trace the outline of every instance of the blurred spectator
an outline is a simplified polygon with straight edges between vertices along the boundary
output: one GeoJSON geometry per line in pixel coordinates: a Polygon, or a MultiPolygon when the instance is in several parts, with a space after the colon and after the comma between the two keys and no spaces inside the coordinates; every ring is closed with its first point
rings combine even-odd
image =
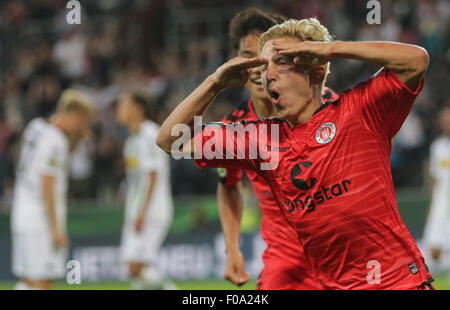
{"type": "Polygon", "coordinates": [[[419,117],[413,109],[406,119],[403,125],[393,140],[393,148],[391,156],[391,163],[394,181],[394,185],[398,187],[417,187],[422,185],[423,181],[423,176],[422,172],[423,168],[423,160],[425,153],[425,137],[422,123],[419,117]]]}
{"type": "Polygon", "coordinates": [[[49,43],[44,40],[39,39],[36,43],[35,51],[36,59],[34,69],[26,82],[27,86],[27,109],[26,122],[38,116],[47,117],[53,112],[58,98],[63,87],[60,77],[58,68],[51,58],[51,47],[49,43]]]}
{"type": "Polygon", "coordinates": [[[450,5],[449,1],[443,0],[425,0],[423,1],[418,1],[419,30],[421,38],[421,43],[428,51],[431,57],[440,56],[444,51],[445,44],[444,37],[447,30],[448,32],[450,13],[450,5]]]}
{"type": "Polygon", "coordinates": [[[69,170],[69,198],[77,200],[86,199],[94,199],[96,196],[94,182],[93,178],[94,174],[94,166],[95,144],[91,136],[80,141],[72,152],[69,170]]]}
{"type": "Polygon", "coordinates": [[[87,39],[85,35],[79,31],[73,29],[64,33],[54,46],[53,51],[53,58],[59,66],[64,77],[70,80],[72,80],[82,77],[87,71],[87,61],[86,57],[87,39]]]}
{"type": "MultiPolygon", "coordinates": [[[[21,132],[25,123],[35,116],[46,116],[51,112],[62,89],[70,86],[84,91],[95,100],[98,111],[94,140],[75,152],[72,167],[75,180],[91,176],[95,182],[92,188],[97,199],[114,199],[123,173],[121,154],[124,132],[114,121],[114,103],[120,90],[130,88],[142,90],[157,98],[160,120],[192,91],[205,76],[211,73],[225,60],[233,56],[228,48],[227,27],[229,20],[238,10],[257,4],[266,10],[272,10],[293,18],[318,17],[330,30],[337,40],[392,40],[423,45],[431,55],[431,63],[427,73],[425,87],[415,106],[414,110],[395,139],[392,158],[393,173],[396,187],[424,185],[423,163],[428,154],[424,151],[436,136],[435,123],[436,113],[448,98],[449,32],[450,3],[446,0],[398,0],[382,1],[381,25],[367,25],[366,20],[366,1],[346,0],[288,0],[266,1],[238,0],[190,1],[186,0],[118,1],[82,1],[82,25],[68,25],[65,18],[67,13],[64,0],[41,1],[5,0],[0,2],[0,106],[5,117],[0,126],[6,126],[13,136],[21,132]],[[93,151],[93,162],[82,163],[93,151]]],[[[202,194],[215,192],[215,171],[199,171],[191,161],[172,161],[174,194],[202,194]]],[[[332,63],[328,85],[339,92],[353,86],[374,73],[378,68],[355,61],[337,60],[332,63]]],[[[218,120],[249,96],[241,88],[222,92],[216,100],[215,108],[208,111],[205,121],[218,120]]],[[[6,158],[14,157],[12,146],[2,150],[6,158]]]]}
{"type": "MultiPolygon", "coordinates": [[[[11,131],[6,123],[4,118],[4,114],[2,110],[0,110],[0,198],[3,197],[4,189],[5,183],[4,185],[6,170],[7,158],[7,153],[9,141],[11,137],[11,131]]],[[[0,209],[3,208],[1,199],[0,201],[0,209]]]]}

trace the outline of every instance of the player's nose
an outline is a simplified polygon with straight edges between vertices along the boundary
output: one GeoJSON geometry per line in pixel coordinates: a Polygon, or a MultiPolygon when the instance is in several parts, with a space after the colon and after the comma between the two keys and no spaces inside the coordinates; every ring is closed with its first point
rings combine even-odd
{"type": "Polygon", "coordinates": [[[276,79],[276,72],[274,66],[270,63],[269,63],[266,70],[265,71],[265,77],[268,83],[269,84],[276,79]]]}

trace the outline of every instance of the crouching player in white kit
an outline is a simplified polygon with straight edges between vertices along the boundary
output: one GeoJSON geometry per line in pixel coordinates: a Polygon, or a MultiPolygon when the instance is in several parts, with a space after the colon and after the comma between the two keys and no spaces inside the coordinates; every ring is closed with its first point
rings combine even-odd
{"type": "Polygon", "coordinates": [[[440,264],[441,257],[443,253],[448,257],[450,253],[450,105],[446,105],[440,112],[440,126],[443,134],[432,143],[430,151],[430,173],[432,181],[432,192],[430,209],[424,233],[424,241],[431,255],[433,261],[430,267],[442,267],[449,270],[450,266],[440,264]]]}
{"type": "Polygon", "coordinates": [[[70,89],[63,92],[58,102],[57,111],[49,119],[37,118],[31,121],[25,129],[22,140],[20,160],[17,168],[11,217],[12,239],[12,270],[14,275],[21,278],[15,289],[50,289],[52,285],[52,279],[64,278],[66,271],[65,264],[67,259],[68,241],[66,229],[66,221],[67,207],[66,203],[68,162],[70,149],[87,131],[94,113],[92,102],[80,92],[70,89]]]}
{"type": "Polygon", "coordinates": [[[124,156],[127,174],[127,192],[125,212],[125,221],[123,229],[121,244],[121,252],[123,260],[127,263],[134,288],[139,289],[175,289],[174,284],[163,276],[157,266],[157,259],[159,250],[169,230],[173,214],[173,207],[171,194],[169,157],[156,144],[156,137],[160,127],[154,122],[150,120],[150,107],[149,102],[145,96],[138,93],[125,93],[120,97],[116,113],[118,122],[126,127],[130,134],[125,143],[124,150],[124,156]]]}

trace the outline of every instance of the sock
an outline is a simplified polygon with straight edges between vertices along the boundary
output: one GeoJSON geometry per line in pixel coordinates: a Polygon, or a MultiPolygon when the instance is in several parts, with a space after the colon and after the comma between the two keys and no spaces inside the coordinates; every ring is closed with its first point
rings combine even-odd
{"type": "Polygon", "coordinates": [[[169,279],[165,279],[163,282],[162,287],[163,290],[178,290],[177,286],[170,280],[169,279]]]}
{"type": "Polygon", "coordinates": [[[14,290],[29,290],[29,289],[28,285],[24,282],[23,281],[19,281],[14,287],[14,290]]]}
{"type": "Polygon", "coordinates": [[[37,288],[29,286],[28,284],[22,281],[20,281],[15,285],[14,290],[45,290],[43,289],[37,288]]]}
{"type": "Polygon", "coordinates": [[[143,282],[141,278],[139,277],[133,277],[131,281],[131,286],[132,286],[134,290],[142,290],[143,288],[143,282]]]}
{"type": "Polygon", "coordinates": [[[150,265],[148,265],[142,269],[140,277],[142,281],[143,287],[145,289],[150,289],[154,290],[157,289],[161,289],[163,279],[158,269],[157,268],[150,265]]]}

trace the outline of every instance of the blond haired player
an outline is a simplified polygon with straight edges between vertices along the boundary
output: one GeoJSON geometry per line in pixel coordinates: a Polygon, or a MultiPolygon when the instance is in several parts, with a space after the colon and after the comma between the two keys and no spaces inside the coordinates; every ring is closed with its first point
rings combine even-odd
{"type": "Polygon", "coordinates": [[[195,156],[196,165],[227,168],[237,166],[255,171],[267,180],[280,209],[287,221],[295,231],[306,255],[318,287],[325,289],[433,289],[431,276],[427,271],[423,257],[398,213],[389,161],[392,138],[401,127],[423,85],[423,78],[429,59],[426,51],[417,46],[392,42],[354,42],[332,41],[327,29],[316,19],[291,20],[272,27],[261,35],[258,53],[260,57],[248,59],[237,57],[225,63],[211,75],[172,112],[162,125],[157,138],[157,144],[167,152],[178,152],[171,145],[180,137],[171,135],[175,124],[194,125],[195,115],[202,115],[218,93],[225,88],[244,85],[249,77],[248,68],[261,66],[262,85],[280,117],[236,124],[204,124],[192,137],[191,144],[183,146],[183,151],[195,156]],[[339,99],[329,104],[322,104],[322,91],[329,67],[329,62],[337,58],[352,59],[379,65],[384,68],[362,83],[342,93],[339,99]]]}
{"type": "Polygon", "coordinates": [[[126,164],[127,180],[127,191],[124,224],[121,245],[121,251],[122,259],[128,264],[129,272],[133,280],[132,284],[137,289],[174,289],[172,282],[165,278],[157,267],[157,258],[159,250],[169,230],[173,212],[170,181],[170,165],[169,158],[156,144],[156,137],[160,127],[148,118],[152,116],[148,99],[142,93],[123,93],[120,98],[116,113],[118,122],[126,127],[130,131],[124,147],[124,156],[126,164]]]}
{"type": "Polygon", "coordinates": [[[431,145],[430,154],[430,173],[432,180],[432,195],[430,209],[424,233],[424,240],[431,253],[431,258],[438,263],[443,253],[450,253],[450,244],[449,240],[450,234],[450,105],[446,105],[441,111],[439,120],[442,133],[431,145]]]}
{"type": "Polygon", "coordinates": [[[17,167],[11,218],[12,238],[12,272],[20,279],[15,289],[51,289],[53,279],[64,277],[66,271],[65,267],[68,245],[66,226],[67,207],[66,203],[67,189],[67,174],[70,149],[84,134],[87,130],[94,113],[93,104],[85,95],[78,91],[69,88],[63,92],[58,102],[56,112],[47,119],[39,118],[34,119],[26,126],[23,136],[19,163],[17,167]]]}

